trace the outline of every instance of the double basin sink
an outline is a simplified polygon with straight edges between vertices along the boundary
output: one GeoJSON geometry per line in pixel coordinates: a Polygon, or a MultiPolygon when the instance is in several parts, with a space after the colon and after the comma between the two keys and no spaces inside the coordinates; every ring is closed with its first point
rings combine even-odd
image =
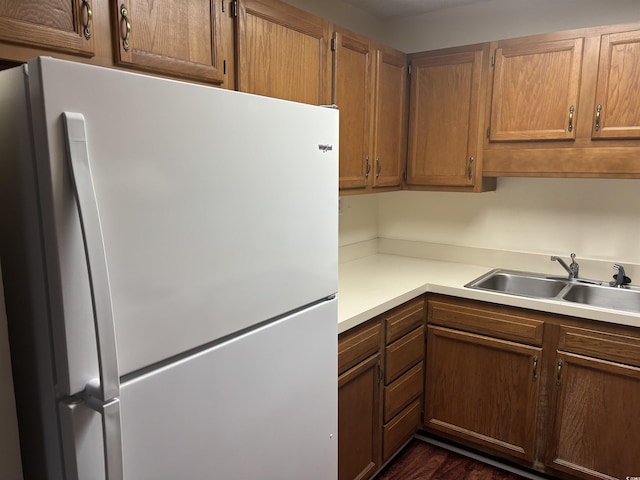
{"type": "Polygon", "coordinates": [[[595,307],[605,308],[630,312],[640,313],[640,288],[631,286],[620,288],[612,287],[605,283],[589,280],[561,278],[532,273],[507,270],[495,269],[464,286],[466,287],[476,289],[520,296],[569,302],[595,307]]]}

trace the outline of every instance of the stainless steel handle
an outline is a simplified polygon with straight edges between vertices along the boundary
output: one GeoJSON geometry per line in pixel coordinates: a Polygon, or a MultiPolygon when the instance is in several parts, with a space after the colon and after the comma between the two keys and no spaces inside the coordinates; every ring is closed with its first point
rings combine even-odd
{"type": "Polygon", "coordinates": [[[472,155],[469,159],[468,164],[467,175],[469,180],[471,180],[473,175],[472,166],[474,162],[474,158],[472,155]]]}
{"type": "Polygon", "coordinates": [[[574,112],[575,110],[573,105],[571,105],[569,109],[569,115],[568,132],[572,132],[573,128],[573,122],[574,112]]]}
{"type": "Polygon", "coordinates": [[[88,0],[82,0],[82,6],[85,13],[83,29],[83,34],[88,41],[92,35],[91,29],[93,12],[92,11],[91,5],[88,0]]]}
{"type": "Polygon", "coordinates": [[[365,180],[366,179],[368,179],[371,169],[371,166],[368,154],[365,158],[366,164],[365,180]]]}
{"type": "Polygon", "coordinates": [[[596,110],[596,117],[595,124],[594,128],[597,133],[599,131],[601,127],[600,126],[601,117],[602,105],[600,104],[598,104],[596,110]]]}
{"type": "Polygon", "coordinates": [[[538,356],[534,356],[533,359],[533,370],[532,381],[537,381],[538,376],[537,378],[538,360],[538,356]]]}
{"type": "Polygon", "coordinates": [[[381,173],[382,169],[380,159],[379,157],[376,157],[376,169],[377,167],[376,174],[376,179],[378,179],[381,173]]]}
{"type": "Polygon", "coordinates": [[[103,237],[98,208],[89,161],[84,115],[76,113],[64,112],[63,116],[65,125],[68,157],[80,220],[89,277],[99,369],[99,387],[94,396],[104,403],[119,395],[119,376],[111,295],[103,237]]]}
{"type": "Polygon", "coordinates": [[[124,4],[121,4],[120,9],[120,13],[125,26],[125,33],[122,37],[122,45],[124,50],[128,52],[129,50],[129,39],[131,31],[131,25],[128,14],[128,10],[124,4]]]}

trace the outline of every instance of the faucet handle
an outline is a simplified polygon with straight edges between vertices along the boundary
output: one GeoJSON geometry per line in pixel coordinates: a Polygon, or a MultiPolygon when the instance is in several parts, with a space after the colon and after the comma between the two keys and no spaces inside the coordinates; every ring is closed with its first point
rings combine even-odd
{"type": "Polygon", "coordinates": [[[612,268],[618,272],[613,275],[614,281],[610,281],[610,286],[622,287],[627,284],[631,283],[631,278],[627,276],[625,270],[623,266],[619,264],[614,264],[612,268]]]}

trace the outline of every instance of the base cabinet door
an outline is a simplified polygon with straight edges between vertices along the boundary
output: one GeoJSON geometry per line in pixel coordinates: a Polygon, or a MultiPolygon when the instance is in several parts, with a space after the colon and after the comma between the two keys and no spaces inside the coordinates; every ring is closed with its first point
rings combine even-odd
{"type": "Polygon", "coordinates": [[[557,399],[555,405],[555,420],[550,448],[548,452],[547,465],[582,479],[622,479],[640,477],[640,368],[570,353],[558,353],[556,360],[556,377],[557,399]]]}
{"type": "Polygon", "coordinates": [[[541,360],[541,348],[442,327],[428,326],[425,410],[424,426],[429,430],[445,434],[525,461],[533,461],[535,456],[536,424],[539,386],[538,365],[541,360]]]}
{"type": "Polygon", "coordinates": [[[338,385],[338,480],[361,480],[370,478],[380,467],[381,423],[381,373],[380,354],[377,353],[339,376],[338,385]]]}

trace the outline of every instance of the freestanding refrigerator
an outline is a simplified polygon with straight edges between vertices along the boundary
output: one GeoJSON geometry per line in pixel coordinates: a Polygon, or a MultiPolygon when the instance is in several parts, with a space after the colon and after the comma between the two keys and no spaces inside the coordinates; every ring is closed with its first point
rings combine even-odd
{"type": "Polygon", "coordinates": [[[338,114],[335,110],[42,57],[0,73],[0,243],[25,477],[74,480],[337,479],[337,312],[338,114]]]}

